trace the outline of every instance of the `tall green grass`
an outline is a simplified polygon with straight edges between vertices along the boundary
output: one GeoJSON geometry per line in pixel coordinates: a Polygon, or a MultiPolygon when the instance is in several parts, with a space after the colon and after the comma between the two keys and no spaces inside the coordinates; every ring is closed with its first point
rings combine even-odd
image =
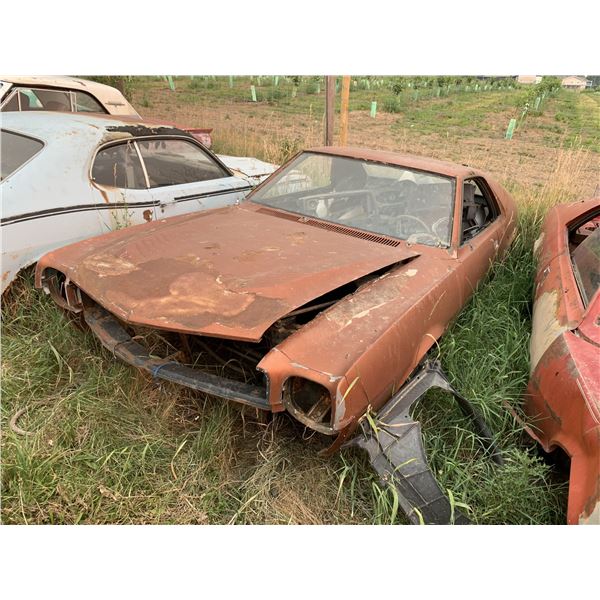
{"type": "MultiPolygon", "coordinates": [[[[113,359],[90,334],[80,330],[46,297],[32,289],[31,273],[26,273],[12,288],[4,302],[2,341],[2,522],[13,523],[405,523],[393,490],[380,486],[365,457],[354,450],[327,460],[316,454],[327,445],[325,438],[309,433],[285,415],[275,417],[269,424],[262,423],[252,414],[224,401],[203,397],[170,385],[157,386],[151,379],[113,359]],[[6,426],[11,416],[26,407],[18,425],[33,434],[20,437],[6,426]]],[[[522,206],[517,237],[508,258],[494,266],[476,294],[440,342],[438,354],[453,383],[482,410],[505,456],[505,467],[496,467],[481,451],[471,425],[446,394],[431,394],[417,407],[431,464],[444,489],[448,489],[456,501],[467,505],[470,518],[477,523],[558,523],[564,519],[566,486],[528,440],[505,406],[505,401],[518,409],[528,374],[528,343],[534,267],[531,250],[543,214],[539,205],[522,206]]]]}
{"type": "MultiPolygon", "coordinates": [[[[318,456],[329,440],[308,432],[284,413],[266,423],[236,405],[168,385],[162,385],[114,359],[92,335],[77,328],[50,299],[34,290],[31,271],[26,271],[3,298],[1,348],[2,352],[1,409],[2,427],[1,520],[7,523],[405,523],[393,490],[380,486],[363,453],[345,451],[327,460],[318,456]],[[32,435],[20,436],[9,428],[10,417],[27,408],[17,424],[32,435]]],[[[590,156],[580,150],[564,150],[552,155],[553,167],[544,171],[543,183],[525,185],[529,176],[516,168],[506,172],[503,182],[516,198],[520,209],[518,234],[509,255],[493,269],[435,349],[454,385],[477,405],[493,430],[506,462],[500,469],[484,456],[471,425],[446,394],[430,394],[417,408],[430,460],[440,482],[476,523],[553,523],[565,521],[566,481],[542,456],[507,409],[507,404],[518,411],[528,375],[528,351],[534,266],[532,247],[547,209],[555,203],[578,199],[586,188],[590,156]]],[[[220,133],[220,152],[255,154],[277,162],[295,148],[314,144],[321,132],[309,126],[302,131],[283,129],[274,136],[252,133],[243,122],[220,133]]],[[[471,157],[472,164],[486,165],[487,154],[471,157]]]]}

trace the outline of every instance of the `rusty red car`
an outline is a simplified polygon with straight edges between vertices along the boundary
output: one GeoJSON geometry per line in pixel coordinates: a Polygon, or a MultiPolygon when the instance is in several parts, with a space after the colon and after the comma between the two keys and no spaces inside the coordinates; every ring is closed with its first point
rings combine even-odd
{"type": "Polygon", "coordinates": [[[384,479],[391,477],[398,487],[402,506],[413,522],[448,522],[448,503],[427,466],[417,423],[410,420],[410,408],[429,386],[447,388],[490,436],[467,401],[453,389],[437,365],[424,362],[428,352],[468,300],[494,260],[506,253],[515,233],[516,211],[513,199],[491,176],[474,168],[425,158],[359,148],[325,147],[300,152],[235,206],[161,220],[79,242],[47,254],[38,262],[35,282],[63,308],[81,315],[101,342],[115,356],[159,378],[270,412],[286,411],[307,427],[333,437],[332,452],[350,440],[370,412],[380,419],[375,435],[365,429],[361,444],[384,479]],[[134,334],[140,330],[157,332],[179,350],[178,357],[158,358],[134,334]]]}
{"type": "Polygon", "coordinates": [[[534,298],[532,333],[530,344],[531,376],[527,391],[525,407],[532,424],[528,430],[541,444],[547,453],[560,447],[571,459],[567,519],[568,524],[587,523],[600,524],[600,219],[600,197],[586,201],[559,205],[550,210],[545,220],[542,233],[536,244],[537,266],[534,298]]]}

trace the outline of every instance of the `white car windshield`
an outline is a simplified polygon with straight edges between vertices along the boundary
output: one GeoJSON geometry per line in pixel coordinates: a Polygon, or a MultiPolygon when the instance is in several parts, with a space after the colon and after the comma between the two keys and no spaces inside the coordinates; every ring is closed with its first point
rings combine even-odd
{"type": "Polygon", "coordinates": [[[456,182],[453,178],[411,169],[405,167],[325,154],[307,152],[302,154],[251,196],[251,201],[305,216],[391,237],[432,246],[445,247],[450,246],[452,217],[456,182]]]}

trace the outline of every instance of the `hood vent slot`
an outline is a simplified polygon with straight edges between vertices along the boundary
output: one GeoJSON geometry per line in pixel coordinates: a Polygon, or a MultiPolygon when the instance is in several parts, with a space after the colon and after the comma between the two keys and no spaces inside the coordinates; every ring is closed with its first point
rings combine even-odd
{"type": "Polygon", "coordinates": [[[332,231],[357,238],[393,247],[397,247],[401,244],[400,240],[395,239],[374,233],[351,228],[342,225],[302,216],[271,208],[259,208],[258,212],[266,213],[289,220],[319,228],[332,231]]]}
{"type": "Polygon", "coordinates": [[[396,247],[401,244],[400,240],[390,238],[374,233],[346,227],[342,225],[332,223],[308,218],[301,218],[299,221],[315,227],[333,231],[361,239],[386,245],[396,247]]]}

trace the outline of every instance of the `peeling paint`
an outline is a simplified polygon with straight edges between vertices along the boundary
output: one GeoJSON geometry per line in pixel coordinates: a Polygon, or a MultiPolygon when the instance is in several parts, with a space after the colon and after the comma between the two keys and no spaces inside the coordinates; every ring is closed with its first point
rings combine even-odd
{"type": "Polygon", "coordinates": [[[587,516],[581,515],[579,519],[579,524],[594,525],[600,525],[600,501],[598,501],[595,506],[594,510],[587,516]]]}
{"type": "Polygon", "coordinates": [[[83,265],[85,268],[95,273],[100,277],[114,276],[127,274],[139,269],[137,265],[125,259],[108,254],[97,255],[84,260],[83,265]]]}
{"type": "Polygon", "coordinates": [[[559,299],[559,290],[551,290],[543,294],[536,300],[534,304],[532,326],[532,333],[530,343],[531,371],[533,372],[544,353],[556,338],[569,328],[560,324],[557,319],[557,314],[559,299]]]}

